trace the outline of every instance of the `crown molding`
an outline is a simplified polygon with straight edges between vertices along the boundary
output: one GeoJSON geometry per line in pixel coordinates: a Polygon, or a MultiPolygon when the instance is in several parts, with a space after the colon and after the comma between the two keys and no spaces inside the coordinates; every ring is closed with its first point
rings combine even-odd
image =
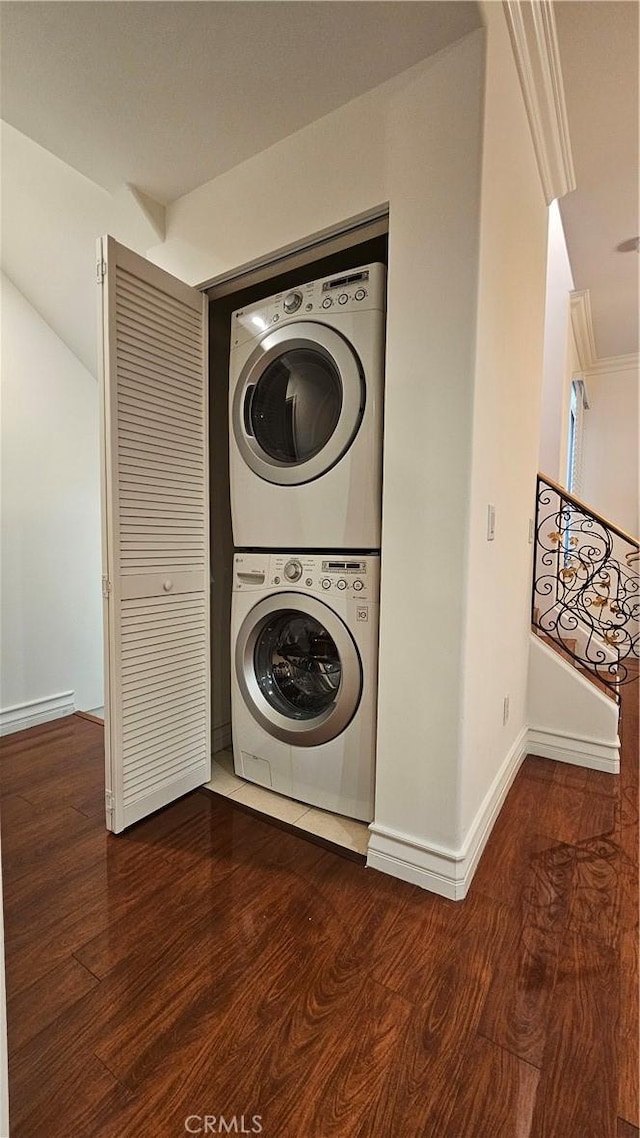
{"type": "Polygon", "coordinates": [[[551,0],[502,0],[522,91],[544,194],[547,205],[576,188],[555,20],[551,0]]]}
{"type": "Polygon", "coordinates": [[[590,296],[589,290],[570,292],[570,310],[571,324],[578,358],[579,368],[581,372],[591,371],[597,359],[591,309],[590,296]]]}
{"type": "Polygon", "coordinates": [[[571,324],[579,366],[576,372],[583,376],[594,376],[625,371],[637,371],[640,367],[640,355],[635,353],[606,357],[598,357],[595,345],[589,289],[570,292],[570,312],[571,324]]]}
{"type": "Polygon", "coordinates": [[[636,353],[599,358],[593,362],[591,366],[588,370],[589,375],[609,374],[618,372],[629,371],[636,371],[640,370],[640,354],[636,353]]]}

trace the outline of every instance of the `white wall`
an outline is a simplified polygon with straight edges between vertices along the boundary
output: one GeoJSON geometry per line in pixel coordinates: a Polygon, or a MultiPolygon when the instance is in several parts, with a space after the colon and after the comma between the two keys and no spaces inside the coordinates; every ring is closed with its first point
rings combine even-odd
{"type": "Polygon", "coordinates": [[[530,636],[530,662],[528,686],[528,706],[529,718],[528,753],[616,774],[619,773],[620,741],[618,734],[618,706],[614,699],[596,688],[593,683],[535,635],[530,636]]]}
{"type": "Polygon", "coordinates": [[[95,280],[95,239],[107,232],[142,253],[153,240],[153,227],[126,187],[113,196],[55,156],[4,122],[0,122],[0,141],[2,153],[2,269],[42,317],[93,375],[97,375],[97,314],[95,280]]]}
{"type": "Polygon", "coordinates": [[[539,470],[556,481],[564,482],[567,467],[568,427],[574,344],[571,331],[570,306],[570,293],[574,287],[560,211],[555,200],[548,210],[548,232],[543,375],[539,470]]]}
{"type": "MultiPolygon", "coordinates": [[[[378,756],[375,821],[378,827],[431,845],[456,846],[458,830],[457,792],[463,670],[462,649],[472,423],[475,320],[478,256],[484,33],[475,33],[449,52],[434,58],[412,85],[390,107],[388,140],[390,231],[381,595],[378,756]]],[[[385,855],[398,856],[382,840],[374,842],[385,855]]]]}
{"type": "Polygon", "coordinates": [[[165,243],[149,248],[146,256],[194,286],[257,259],[360,213],[387,200],[387,158],[385,141],[388,107],[394,91],[408,81],[402,77],[379,87],[319,120],[167,206],[165,243]]]}
{"type": "Polygon", "coordinates": [[[483,173],[482,262],[477,370],[474,376],[482,131],[484,32],[477,33],[180,200],[168,209],[167,242],[149,253],[160,265],[193,283],[209,279],[385,202],[390,205],[387,373],[385,428],[383,554],[376,825],[380,833],[401,834],[422,847],[458,849],[469,813],[477,806],[524,718],[527,649],[526,596],[530,585],[527,528],[537,463],[546,242],[546,213],[501,9],[490,23],[493,78],[489,84],[483,173]],[[476,610],[487,582],[511,625],[498,645],[493,624],[485,630],[476,610]],[[485,502],[497,503],[501,537],[489,550],[484,542],[485,502]],[[513,720],[507,732],[495,730],[507,674],[513,701],[513,720]],[[485,706],[488,650],[492,660],[506,653],[490,683],[493,702],[485,706]],[[465,661],[476,673],[461,702],[465,661]],[[475,736],[467,728],[463,750],[462,727],[465,714],[475,736]],[[464,616],[467,589],[473,615],[464,616]],[[473,559],[467,574],[467,542],[473,559]]]}
{"type": "Polygon", "coordinates": [[[460,815],[456,844],[462,847],[470,837],[489,789],[521,759],[526,719],[532,546],[528,542],[528,522],[534,511],[541,406],[547,234],[547,212],[501,4],[488,3],[484,8],[487,25],[487,65],[475,380],[464,651],[463,737],[460,759],[460,815]],[[487,542],[487,504],[496,508],[495,540],[487,542]],[[507,694],[510,700],[509,722],[503,727],[503,700],[507,694]]]}
{"type": "MultiPolygon", "coordinates": [[[[102,706],[102,622],[100,610],[100,533],[98,485],[99,440],[97,414],[97,298],[95,260],[96,238],[107,231],[141,253],[151,241],[155,229],[126,187],[114,197],[6,123],[1,123],[2,169],[2,270],[10,281],[3,304],[3,566],[3,638],[0,709],[74,689],[78,708],[102,706]]],[[[53,717],[50,705],[35,709],[40,718],[53,717]]]]}
{"type": "Polygon", "coordinates": [[[64,691],[75,691],[76,707],[87,709],[102,705],[101,596],[98,389],[93,377],[4,275],[2,279],[2,413],[1,432],[2,531],[0,598],[2,633],[0,688],[2,709],[46,698],[64,691]]]}
{"type": "Polygon", "coordinates": [[[582,473],[581,496],[587,504],[620,527],[636,537],[640,536],[638,439],[640,435],[639,408],[639,376],[637,367],[620,370],[588,372],[586,378],[590,407],[584,413],[583,426],[582,473]]]}

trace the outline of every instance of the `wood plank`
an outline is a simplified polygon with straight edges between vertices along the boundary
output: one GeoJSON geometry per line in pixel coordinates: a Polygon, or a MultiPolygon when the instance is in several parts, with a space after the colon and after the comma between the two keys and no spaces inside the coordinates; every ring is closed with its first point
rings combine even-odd
{"type": "Polygon", "coordinates": [[[404,1045],[397,1055],[394,1097],[386,1103],[385,1124],[391,1134],[398,1118],[406,1120],[407,1132],[412,1134],[439,1135],[445,1133],[454,1107],[467,1046],[476,1036],[486,995],[497,963],[506,944],[511,914],[509,908],[477,895],[456,908],[466,911],[466,919],[459,918],[461,931],[452,950],[441,955],[437,963],[431,966],[416,985],[411,998],[415,1006],[404,1039],[404,1045]]]}
{"type": "Polygon", "coordinates": [[[570,1135],[582,1138],[615,1138],[617,1110],[617,1060],[618,1050],[617,1027],[619,1008],[619,959],[614,949],[598,940],[567,933],[560,956],[558,980],[556,985],[530,1138],[566,1138],[570,1135]]]}
{"type": "Polygon", "coordinates": [[[537,838],[538,853],[531,857],[529,876],[520,878],[523,886],[521,911],[514,913],[509,945],[499,969],[495,971],[483,1010],[479,1030],[486,1037],[528,1063],[542,1066],[550,1009],[555,987],[558,957],[565,927],[572,884],[571,848],[547,839],[537,838]]]}
{"type": "MultiPolygon", "coordinates": [[[[621,937],[620,946],[620,1061],[618,1079],[618,1095],[617,1108],[619,1116],[628,1124],[640,1127],[639,1079],[640,1065],[640,1022],[639,1011],[640,995],[638,981],[639,954],[638,937],[638,930],[637,926],[624,932],[621,937]]],[[[637,906],[637,891],[635,901],[637,906]]]]}
{"type": "Polygon", "coordinates": [[[11,878],[14,883],[26,874],[37,874],[39,868],[52,864],[58,854],[63,852],[71,840],[95,831],[94,822],[72,807],[55,804],[36,808],[22,797],[11,795],[2,799],[3,847],[3,856],[11,862],[11,878]]]}
{"type": "Polygon", "coordinates": [[[99,980],[73,957],[66,957],[56,967],[8,1000],[7,1008],[8,1041],[10,1054],[31,1040],[44,1028],[53,1022],[69,1008],[99,984],[99,980]]]}
{"type": "Polygon", "coordinates": [[[540,1073],[535,1067],[517,1058],[508,1051],[478,1036],[471,1041],[465,1053],[453,1109],[446,1130],[442,1132],[442,1138],[529,1138],[540,1073]]]}
{"type": "Polygon", "coordinates": [[[519,773],[495,827],[466,902],[452,903],[330,853],[208,792],[194,792],[118,837],[104,833],[102,817],[81,818],[77,803],[102,797],[102,727],[75,717],[5,739],[0,761],[3,819],[7,972],[10,1010],[12,1135],[91,1138],[176,1138],[189,1114],[263,1115],[264,1133],[284,1138],[388,1138],[399,1133],[428,1138],[629,1138],[637,1132],[637,852],[633,854],[637,774],[628,740],[620,779],[603,784],[596,771],[574,778],[554,766],[519,773]],[[46,795],[52,789],[64,799],[49,810],[46,795]],[[65,788],[59,783],[62,763],[70,773],[65,788]]]}
{"type": "Polygon", "coordinates": [[[640,1129],[621,1118],[617,1118],[617,1138],[640,1138],[640,1129]]]}
{"type": "MultiPolygon", "coordinates": [[[[385,1108],[389,1098],[390,1070],[399,1045],[403,1042],[406,1025],[411,1014],[411,1005],[368,978],[340,1024],[336,1023],[334,1034],[325,1037],[321,1061],[315,1065],[306,1083],[309,1092],[299,1099],[294,1121],[299,1133],[314,1138],[324,1138],[327,1134],[350,1135],[367,1135],[390,1132],[381,1121],[388,1113],[385,1108]],[[364,1018],[361,1013],[363,1006],[368,1011],[364,1018]]],[[[270,1116],[270,1125],[275,1124],[276,1132],[281,1132],[276,1101],[270,1116]]]]}
{"type": "MultiPolygon", "coordinates": [[[[69,1060],[55,1082],[55,1095],[38,1097],[37,1102],[31,1104],[10,1100],[11,1138],[38,1138],[42,1135],[52,1138],[90,1138],[102,1121],[109,1126],[111,1138],[125,1138],[118,1128],[117,1120],[130,1102],[131,1095],[91,1053],[69,1055],[69,1060]]],[[[47,1071],[43,1069],[43,1081],[48,1084],[47,1071]]]]}

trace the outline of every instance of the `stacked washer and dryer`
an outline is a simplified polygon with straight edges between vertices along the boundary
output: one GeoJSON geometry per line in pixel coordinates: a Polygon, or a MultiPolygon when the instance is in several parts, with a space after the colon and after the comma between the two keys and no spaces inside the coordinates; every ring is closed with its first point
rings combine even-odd
{"type": "Polygon", "coordinates": [[[232,313],[230,364],[230,479],[232,526],[235,547],[231,626],[233,751],[237,775],[323,809],[367,821],[373,818],[375,761],[381,502],[385,299],[386,267],[378,263],[310,282],[232,313]]]}

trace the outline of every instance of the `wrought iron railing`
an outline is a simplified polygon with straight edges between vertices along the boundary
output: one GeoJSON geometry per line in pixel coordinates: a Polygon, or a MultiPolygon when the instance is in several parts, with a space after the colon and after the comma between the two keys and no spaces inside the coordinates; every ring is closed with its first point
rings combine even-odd
{"type": "Polygon", "coordinates": [[[618,699],[618,686],[638,676],[640,604],[638,563],[639,541],[602,517],[550,479],[540,475],[537,480],[534,565],[532,597],[532,625],[608,687],[618,699]]]}

